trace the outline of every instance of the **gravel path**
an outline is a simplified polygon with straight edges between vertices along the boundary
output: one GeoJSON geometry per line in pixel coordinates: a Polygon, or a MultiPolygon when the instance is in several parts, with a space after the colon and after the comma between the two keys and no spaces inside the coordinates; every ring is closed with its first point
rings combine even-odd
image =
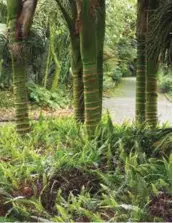
{"type": "MultiPolygon", "coordinates": [[[[113,120],[113,122],[120,123],[121,123],[126,120],[130,121],[130,122],[134,120],[135,116],[135,92],[136,78],[132,77],[128,78],[123,78],[116,91],[114,96],[109,98],[104,98],[103,102],[103,106],[105,110],[108,110],[113,120]]],[[[163,123],[167,121],[172,125],[172,103],[168,101],[166,97],[162,94],[158,94],[158,113],[159,123],[163,123]]]]}

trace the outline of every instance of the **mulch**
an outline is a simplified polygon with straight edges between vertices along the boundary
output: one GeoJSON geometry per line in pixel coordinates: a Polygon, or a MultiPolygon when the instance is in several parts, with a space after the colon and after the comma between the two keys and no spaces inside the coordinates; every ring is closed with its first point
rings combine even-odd
{"type": "MultiPolygon", "coordinates": [[[[37,120],[40,118],[38,117],[49,118],[67,117],[71,117],[73,114],[73,110],[71,109],[62,109],[54,110],[47,108],[43,108],[45,109],[37,108],[39,109],[30,110],[29,115],[31,120],[37,120]]],[[[0,111],[0,122],[11,122],[15,121],[15,110],[14,108],[4,109],[6,108],[1,108],[0,111]]]]}

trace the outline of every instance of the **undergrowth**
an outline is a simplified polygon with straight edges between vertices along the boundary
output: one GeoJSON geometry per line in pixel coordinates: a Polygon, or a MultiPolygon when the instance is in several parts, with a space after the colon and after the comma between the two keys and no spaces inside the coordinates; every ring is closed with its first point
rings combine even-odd
{"type": "Polygon", "coordinates": [[[29,98],[30,102],[42,107],[48,107],[53,109],[66,108],[70,106],[71,99],[70,94],[70,93],[59,87],[56,91],[51,92],[51,91],[43,87],[37,85],[31,82],[32,83],[28,83],[29,98]]]}
{"type": "MultiPolygon", "coordinates": [[[[51,91],[44,88],[33,83],[28,83],[28,97],[30,106],[35,107],[40,107],[54,109],[62,109],[71,107],[71,96],[69,91],[61,87],[59,87],[56,91],[52,92],[51,91]]],[[[0,91],[0,109],[7,109],[14,108],[14,96],[13,91],[8,89],[9,90],[4,90],[0,91]]]]}
{"type": "Polygon", "coordinates": [[[112,124],[110,118],[104,117],[97,131],[95,139],[89,141],[84,127],[71,118],[63,118],[55,120],[42,120],[32,123],[32,132],[24,138],[18,137],[14,127],[9,125],[0,128],[0,216],[22,221],[87,222],[102,222],[106,221],[117,222],[134,222],[149,221],[153,222],[166,221],[171,221],[171,168],[172,162],[171,158],[172,134],[172,129],[166,126],[159,127],[155,130],[151,130],[143,125],[131,125],[125,122],[122,126],[112,124]]]}
{"type": "Polygon", "coordinates": [[[7,109],[8,108],[13,108],[14,106],[14,96],[12,92],[13,91],[6,91],[8,90],[1,91],[0,89],[0,109],[3,108],[7,109]]]}

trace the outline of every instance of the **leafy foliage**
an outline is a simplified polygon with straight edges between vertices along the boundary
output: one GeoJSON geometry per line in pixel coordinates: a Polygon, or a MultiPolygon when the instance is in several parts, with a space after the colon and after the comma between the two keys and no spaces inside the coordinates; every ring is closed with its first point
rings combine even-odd
{"type": "Polygon", "coordinates": [[[107,1],[107,8],[106,27],[105,46],[105,50],[108,51],[111,49],[111,51],[113,51],[114,58],[116,59],[116,62],[112,63],[112,66],[113,70],[119,68],[123,76],[129,76],[134,75],[134,60],[136,57],[136,52],[135,29],[136,14],[135,9],[135,1],[125,1],[127,0],[120,1],[114,0],[112,1],[107,1]],[[131,70],[130,66],[133,66],[133,71],[131,70]]]}
{"type": "Polygon", "coordinates": [[[42,107],[49,107],[53,109],[61,108],[65,108],[69,106],[70,104],[70,96],[68,92],[66,92],[61,88],[58,89],[54,92],[52,92],[44,88],[34,84],[35,83],[29,83],[28,85],[29,95],[29,99],[32,103],[33,102],[42,107]]]}
{"type": "Polygon", "coordinates": [[[0,0],[0,23],[6,23],[7,17],[7,10],[6,1],[2,0],[0,0]]]}
{"type": "Polygon", "coordinates": [[[0,187],[5,191],[0,193],[4,200],[10,205],[7,216],[12,216],[21,221],[26,220],[30,221],[37,217],[41,222],[41,218],[48,221],[78,221],[82,222],[97,221],[138,221],[161,221],[172,220],[167,210],[163,209],[162,215],[159,215],[153,211],[156,198],[161,192],[169,195],[170,200],[171,188],[171,140],[166,139],[169,149],[165,150],[164,147],[158,147],[158,140],[162,141],[164,137],[171,133],[171,129],[167,128],[163,129],[156,129],[154,132],[142,126],[129,125],[125,123],[121,126],[113,126],[110,118],[104,117],[102,122],[97,130],[97,137],[91,141],[86,137],[86,130],[83,126],[76,123],[73,119],[69,118],[46,121],[42,120],[32,124],[33,131],[24,138],[19,138],[16,133],[13,126],[5,126],[0,128],[0,179],[1,177],[0,187]],[[56,198],[55,203],[55,214],[51,215],[44,208],[41,204],[39,196],[43,197],[46,196],[49,207],[51,207],[51,197],[56,198]],[[45,190],[51,181],[52,176],[60,180],[56,189],[51,183],[51,190],[45,190]],[[84,181],[88,178],[88,182],[84,181]]]}
{"type": "Polygon", "coordinates": [[[14,106],[14,96],[12,92],[10,91],[0,91],[0,99],[1,97],[0,104],[0,108],[6,108],[4,109],[9,108],[15,107],[14,106]]]}
{"type": "Polygon", "coordinates": [[[160,4],[153,15],[152,21],[153,25],[153,29],[149,32],[148,37],[148,51],[150,56],[152,57],[159,58],[159,60],[168,64],[172,64],[172,1],[168,0],[160,0],[159,2],[160,4]]]}
{"type": "Polygon", "coordinates": [[[172,72],[170,68],[166,66],[163,66],[163,64],[160,68],[159,72],[158,81],[158,85],[160,92],[165,93],[173,94],[172,93],[172,72]]]}
{"type": "MultiPolygon", "coordinates": [[[[47,68],[48,78],[48,86],[50,86],[54,76],[56,72],[56,64],[52,53],[50,58],[48,58],[49,48],[50,44],[52,44],[58,60],[61,65],[60,76],[60,83],[66,83],[68,78],[69,62],[69,35],[64,22],[59,11],[60,10],[55,10],[57,7],[55,1],[48,2],[44,0],[39,1],[35,16],[34,17],[34,22],[32,26],[32,30],[28,39],[25,43],[25,47],[27,63],[27,67],[28,79],[31,80],[37,84],[43,84],[45,74],[47,68]],[[52,43],[50,37],[50,30],[52,30],[54,34],[54,42],[52,43]]],[[[4,25],[7,31],[5,24],[0,24],[0,79],[2,87],[11,85],[12,80],[11,69],[11,64],[10,55],[8,51],[7,43],[6,38],[6,33],[4,33],[4,25]]],[[[5,19],[3,23],[6,23],[5,19]]]]}

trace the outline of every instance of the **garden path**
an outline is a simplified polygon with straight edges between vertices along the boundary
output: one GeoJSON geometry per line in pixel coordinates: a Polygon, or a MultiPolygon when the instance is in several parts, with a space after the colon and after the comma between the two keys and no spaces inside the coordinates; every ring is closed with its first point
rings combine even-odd
{"type": "MultiPolygon", "coordinates": [[[[104,97],[103,104],[104,110],[108,110],[112,118],[113,122],[117,123],[121,123],[125,121],[125,120],[128,121],[132,122],[134,120],[135,116],[135,94],[136,78],[134,77],[126,77],[128,78],[123,78],[122,77],[121,82],[115,92],[114,96],[110,97],[111,98],[104,97]]],[[[158,116],[160,124],[163,123],[167,121],[172,125],[172,102],[168,101],[165,95],[159,93],[158,96],[158,116]]]]}

